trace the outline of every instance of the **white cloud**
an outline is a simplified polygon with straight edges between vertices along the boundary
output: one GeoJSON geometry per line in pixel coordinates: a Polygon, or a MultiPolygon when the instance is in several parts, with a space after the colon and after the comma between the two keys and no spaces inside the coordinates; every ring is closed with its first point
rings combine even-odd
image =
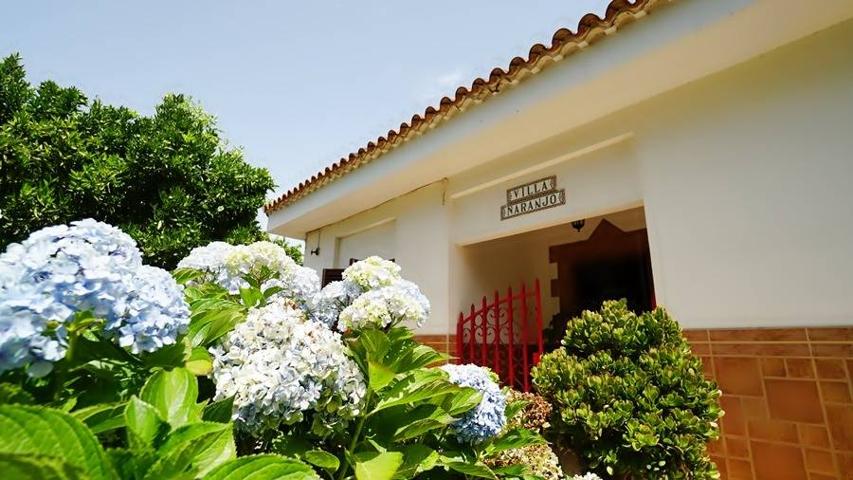
{"type": "Polygon", "coordinates": [[[457,69],[439,75],[431,82],[422,89],[422,93],[419,96],[419,101],[424,103],[437,104],[440,99],[444,96],[453,97],[456,89],[466,81],[465,75],[462,69],[457,69]]]}

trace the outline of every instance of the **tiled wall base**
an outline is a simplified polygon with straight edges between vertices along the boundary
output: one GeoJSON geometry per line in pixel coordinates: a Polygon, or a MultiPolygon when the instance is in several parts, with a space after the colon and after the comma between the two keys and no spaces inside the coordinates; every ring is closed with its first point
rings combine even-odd
{"type": "Polygon", "coordinates": [[[721,402],[726,414],[721,423],[722,438],[709,447],[724,479],[733,480],[808,480],[853,479],[853,332],[852,328],[818,328],[713,330],[690,330],[685,332],[694,352],[702,358],[707,376],[716,380],[723,392],[721,402]]]}
{"type": "MultiPolygon", "coordinates": [[[[686,330],[685,334],[696,354],[701,357],[707,376],[716,380],[724,393],[721,402],[726,414],[721,423],[722,437],[709,447],[724,480],[853,480],[853,349],[853,327],[845,328],[740,329],[732,330],[686,330]]],[[[454,355],[455,335],[418,335],[415,339],[440,351],[454,355]]]]}
{"type": "Polygon", "coordinates": [[[455,351],[455,335],[416,335],[415,340],[432,348],[440,352],[453,355],[455,351]]]}

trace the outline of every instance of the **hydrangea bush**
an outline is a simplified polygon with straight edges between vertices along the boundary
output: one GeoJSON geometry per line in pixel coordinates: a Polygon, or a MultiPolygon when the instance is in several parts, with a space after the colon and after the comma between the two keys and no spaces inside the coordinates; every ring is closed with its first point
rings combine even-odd
{"type": "MultiPolygon", "coordinates": [[[[232,401],[231,414],[238,428],[238,448],[245,453],[283,452],[315,465],[321,474],[337,478],[413,478],[439,467],[451,479],[475,472],[489,476],[515,476],[526,471],[526,467],[506,464],[493,471],[484,461],[509,447],[500,443],[505,428],[505,397],[489,372],[475,366],[430,366],[443,360],[443,356],[415,341],[410,327],[421,325],[431,313],[428,300],[415,284],[402,278],[400,266],[375,256],[353,264],[343,272],[343,279],[320,289],[310,285],[300,290],[269,287],[275,282],[292,283],[293,269],[273,251],[264,251],[253,264],[247,257],[269,246],[256,244],[240,251],[217,244],[195,250],[180,267],[201,269],[201,276],[190,278],[193,289],[205,289],[204,282],[213,282],[230,296],[251,306],[244,320],[212,346],[213,362],[211,378],[215,385],[214,401],[232,401]],[[261,293],[247,295],[252,288],[261,293]]],[[[541,443],[541,439],[529,433],[513,436],[510,444],[541,443]]]]}
{"type": "Polygon", "coordinates": [[[316,272],[296,265],[279,245],[265,241],[241,246],[217,242],[192,250],[173,274],[144,264],[134,240],[116,228],[90,219],[40,230],[0,255],[0,470],[29,478],[65,477],[69,471],[82,478],[237,478],[249,470],[258,480],[336,478],[535,478],[527,465],[490,462],[503,451],[543,443],[535,432],[505,426],[506,399],[489,372],[474,366],[435,366],[447,357],[415,341],[411,328],[421,325],[430,314],[429,302],[416,285],[404,279],[397,264],[373,256],[346,269],[342,280],[320,289],[316,272]],[[30,427],[18,436],[20,423],[30,427]]]}

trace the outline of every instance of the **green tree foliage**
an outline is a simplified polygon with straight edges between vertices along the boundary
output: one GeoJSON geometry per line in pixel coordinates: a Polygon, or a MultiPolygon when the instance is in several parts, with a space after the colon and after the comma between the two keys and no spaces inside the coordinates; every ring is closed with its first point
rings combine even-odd
{"type": "Polygon", "coordinates": [[[302,249],[297,245],[289,243],[285,238],[277,235],[269,234],[269,240],[284,249],[287,255],[299,265],[303,265],[304,259],[304,255],[302,249]]]}
{"type": "Polygon", "coordinates": [[[714,383],[704,378],[701,361],[692,354],[676,321],[662,308],[639,315],[629,311],[625,301],[608,301],[599,312],[584,311],[581,317],[570,320],[561,348],[545,355],[532,372],[535,386],[554,406],[556,433],[581,455],[594,471],[617,478],[682,479],[711,479],[719,476],[706,451],[707,442],[718,437],[718,419],[723,413],[718,404],[720,392],[714,383]]]}
{"type": "Polygon", "coordinates": [[[265,238],[256,221],[257,212],[274,184],[268,170],[247,165],[240,150],[226,146],[212,117],[184,95],[166,95],[152,116],[142,116],[127,108],[106,105],[98,100],[91,101],[75,87],[62,87],[48,80],[35,87],[27,82],[20,56],[11,55],[0,62],[0,249],[40,228],[89,217],[119,226],[137,240],[148,263],[171,269],[192,248],[218,239],[240,244],[265,238]]]}

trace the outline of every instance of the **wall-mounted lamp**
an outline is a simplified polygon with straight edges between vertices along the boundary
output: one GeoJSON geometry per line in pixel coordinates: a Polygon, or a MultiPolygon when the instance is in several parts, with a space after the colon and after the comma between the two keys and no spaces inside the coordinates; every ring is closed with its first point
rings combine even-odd
{"type": "Polygon", "coordinates": [[[310,254],[316,256],[318,256],[320,252],[320,250],[319,246],[315,248],[311,250],[310,249],[310,254]]]}
{"type": "Polygon", "coordinates": [[[585,219],[579,219],[581,220],[576,220],[571,222],[571,226],[578,232],[582,231],[581,230],[585,225],[585,219]]]}

